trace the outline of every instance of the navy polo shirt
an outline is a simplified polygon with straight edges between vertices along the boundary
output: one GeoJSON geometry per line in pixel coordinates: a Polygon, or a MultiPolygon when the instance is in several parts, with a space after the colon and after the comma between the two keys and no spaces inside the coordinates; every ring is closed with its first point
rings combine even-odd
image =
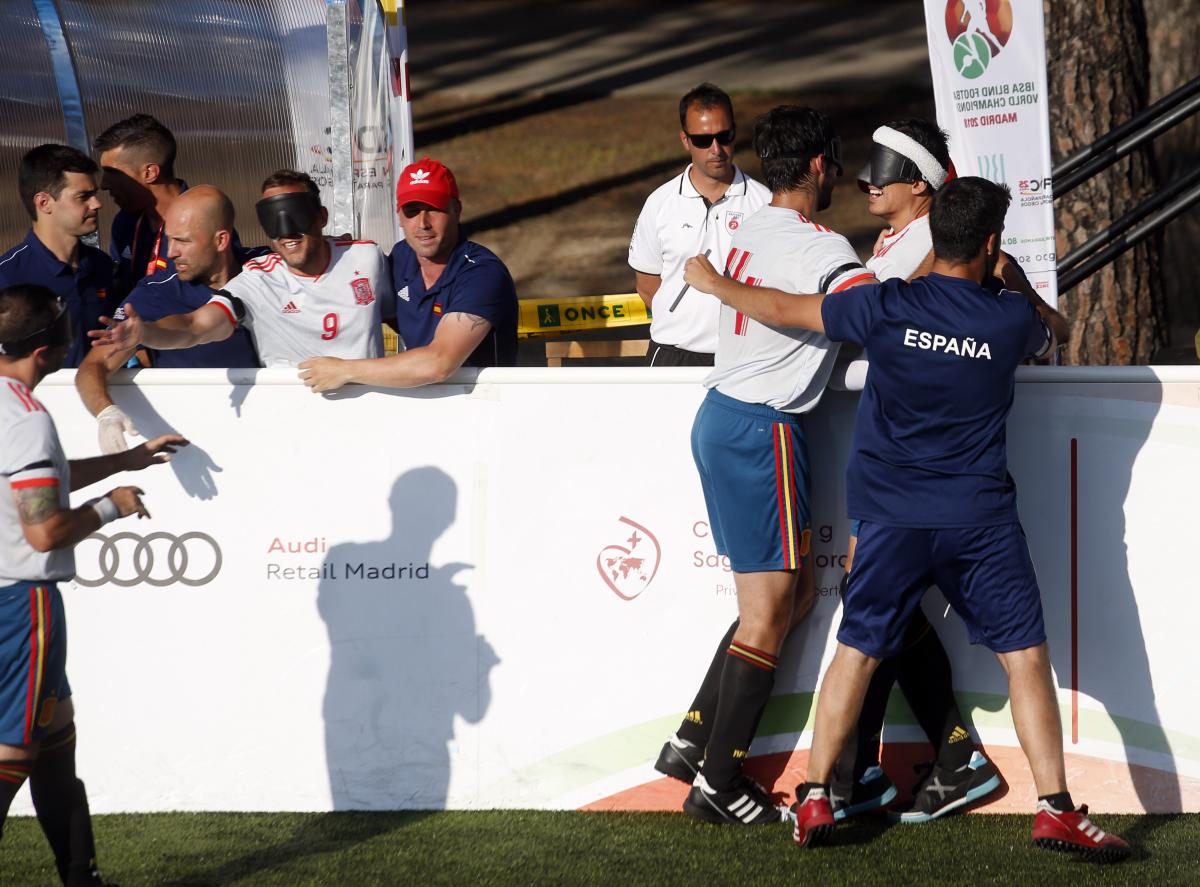
{"type": "MultiPolygon", "coordinates": [[[[155,262],[154,274],[164,271],[168,274],[175,273],[174,263],[167,257],[169,241],[164,232],[162,222],[155,224],[148,219],[145,210],[137,213],[122,209],[114,216],[111,228],[109,252],[115,267],[116,290],[119,295],[130,293],[135,285],[146,275],[151,261],[155,262]]],[[[188,190],[188,184],[180,179],[181,192],[188,190]]]]}
{"type": "Polygon", "coordinates": [[[145,276],[151,257],[155,259],[156,273],[160,271],[174,272],[174,265],[167,256],[169,241],[164,232],[160,238],[161,225],[150,222],[143,213],[132,213],[121,209],[113,219],[110,241],[109,253],[116,267],[116,276],[119,288],[125,292],[130,292],[137,282],[145,276]],[[156,242],[159,252],[154,256],[156,242]]]}
{"type": "MultiPolygon", "coordinates": [[[[140,281],[124,302],[132,305],[145,321],[151,322],[173,315],[189,313],[209,303],[214,291],[202,282],[180,280],[177,272],[164,270],[140,281]]],[[[158,350],[149,348],[153,368],[204,368],[257,367],[261,366],[253,341],[247,329],[240,325],[228,339],[181,349],[158,350]]]]}
{"type": "Polygon", "coordinates": [[[0,257],[0,287],[22,284],[36,284],[47,287],[66,302],[74,329],[74,341],[69,350],[64,367],[77,368],[90,347],[91,341],[86,335],[87,331],[102,328],[98,317],[112,314],[117,306],[113,296],[113,268],[108,256],[100,250],[80,243],[77,269],[61,261],[30,231],[23,241],[0,257]]]}
{"type": "MultiPolygon", "coordinates": [[[[156,321],[168,316],[191,312],[209,303],[213,294],[211,287],[200,281],[182,281],[174,270],[164,269],[149,277],[143,278],[121,304],[130,303],[145,321],[156,321]]],[[[239,326],[228,339],[187,348],[166,350],[148,349],[154,368],[203,368],[256,367],[261,366],[249,329],[239,326]]],[[[270,251],[265,248],[255,248],[238,252],[239,266],[270,251]]]]}
{"type": "Polygon", "coordinates": [[[504,263],[486,247],[464,239],[457,245],[437,282],[426,291],[416,254],[405,241],[398,242],[391,253],[390,263],[397,296],[396,306],[398,331],[407,348],[423,347],[431,343],[441,317],[452,312],[470,313],[488,320],[492,327],[488,335],[462,365],[471,367],[514,366],[516,361],[517,302],[514,283],[504,263]]]}
{"type": "Polygon", "coordinates": [[[847,476],[848,511],[851,518],[897,527],[937,528],[995,526],[1018,521],[1015,485],[1007,470],[1006,421],[1013,402],[1015,369],[1024,359],[1044,353],[1052,340],[1045,324],[1024,295],[1003,289],[994,279],[988,287],[955,277],[931,274],[908,283],[900,279],[856,287],[824,299],[821,311],[827,337],[866,346],[871,364],[858,410],[847,476]]]}

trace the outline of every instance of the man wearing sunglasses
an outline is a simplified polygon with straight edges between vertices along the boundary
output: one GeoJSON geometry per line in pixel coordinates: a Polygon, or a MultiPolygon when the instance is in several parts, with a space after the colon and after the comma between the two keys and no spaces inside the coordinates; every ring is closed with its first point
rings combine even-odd
{"type": "Polygon", "coordinates": [[[686,170],[655,190],[647,199],[637,221],[629,248],[629,263],[635,272],[637,291],[653,314],[648,360],[651,366],[713,366],[720,304],[712,297],[687,288],[683,279],[683,266],[688,257],[704,252],[723,262],[734,233],[751,215],[770,200],[770,193],[764,186],[745,175],[732,161],[736,131],[730,96],[711,83],[703,83],[684,95],[679,104],[680,142],[692,159],[686,170]]]}

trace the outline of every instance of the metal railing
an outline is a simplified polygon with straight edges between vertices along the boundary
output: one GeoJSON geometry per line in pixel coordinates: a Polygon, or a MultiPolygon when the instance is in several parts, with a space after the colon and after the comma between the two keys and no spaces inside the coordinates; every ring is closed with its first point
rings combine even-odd
{"type": "Polygon", "coordinates": [[[1052,169],[1053,197],[1057,199],[1128,154],[1143,144],[1182,122],[1200,110],[1200,77],[1197,77],[1148,107],[1092,144],[1072,153],[1052,169]]]}
{"type": "MultiPolygon", "coordinates": [[[[1200,167],[1154,194],[1061,258],[1058,264],[1058,291],[1060,295],[1068,291],[1200,201],[1200,167]]],[[[1200,111],[1200,77],[1197,77],[1153,104],[1092,144],[1073,153],[1052,169],[1054,198],[1059,198],[1137,148],[1200,111]]]]}

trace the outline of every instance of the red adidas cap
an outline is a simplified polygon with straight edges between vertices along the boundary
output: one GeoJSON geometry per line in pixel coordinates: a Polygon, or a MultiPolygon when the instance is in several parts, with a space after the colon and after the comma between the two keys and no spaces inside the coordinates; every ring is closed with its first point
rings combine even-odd
{"type": "Polygon", "coordinates": [[[457,184],[451,171],[440,162],[426,157],[405,167],[400,174],[397,185],[397,212],[407,203],[422,202],[442,210],[446,209],[451,199],[457,199],[459,195],[457,184]]]}

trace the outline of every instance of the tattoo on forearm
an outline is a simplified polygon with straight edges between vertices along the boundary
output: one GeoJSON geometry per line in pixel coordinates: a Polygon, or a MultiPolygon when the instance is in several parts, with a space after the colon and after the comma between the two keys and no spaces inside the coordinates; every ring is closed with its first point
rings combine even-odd
{"type": "Polygon", "coordinates": [[[42,523],[59,510],[57,486],[43,486],[23,489],[14,491],[20,519],[23,524],[34,525],[42,523]]]}

